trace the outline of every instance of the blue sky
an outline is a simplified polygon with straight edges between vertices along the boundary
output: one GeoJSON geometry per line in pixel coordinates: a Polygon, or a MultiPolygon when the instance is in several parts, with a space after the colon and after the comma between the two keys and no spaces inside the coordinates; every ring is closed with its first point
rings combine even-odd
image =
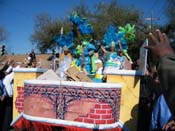
{"type": "MultiPolygon", "coordinates": [[[[72,8],[80,3],[80,0],[0,0],[0,25],[4,27],[8,32],[9,33],[8,40],[5,44],[7,48],[8,53],[23,54],[30,52],[32,48],[36,48],[31,44],[30,39],[30,37],[33,32],[34,28],[35,16],[42,13],[47,13],[53,17],[53,18],[60,17],[68,17],[68,12],[70,12],[72,8]]],[[[144,14],[143,18],[150,17],[151,11],[152,9],[154,16],[159,17],[160,17],[160,20],[156,21],[157,24],[165,24],[167,20],[164,9],[167,5],[166,0],[118,0],[118,2],[125,6],[138,8],[138,9],[142,10],[144,14]]],[[[99,2],[103,0],[84,0],[87,5],[92,9],[94,4],[99,2]]],[[[106,1],[108,0],[104,0],[102,1],[106,1]]]]}

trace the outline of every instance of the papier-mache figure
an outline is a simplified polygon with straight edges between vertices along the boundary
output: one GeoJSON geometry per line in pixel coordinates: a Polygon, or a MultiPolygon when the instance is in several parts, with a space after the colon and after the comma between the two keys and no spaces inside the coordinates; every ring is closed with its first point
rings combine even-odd
{"type": "Polygon", "coordinates": [[[100,58],[99,59],[99,54],[98,53],[94,53],[94,56],[96,68],[96,73],[93,79],[92,78],[93,82],[98,82],[99,83],[103,82],[103,64],[100,58]]]}
{"type": "Polygon", "coordinates": [[[61,47],[62,50],[63,48],[63,52],[64,53],[60,52],[59,63],[59,67],[56,72],[58,76],[64,80],[66,80],[66,74],[65,74],[67,70],[70,66],[72,61],[72,57],[70,52],[72,47],[74,46],[74,43],[73,32],[69,32],[68,35],[63,35],[62,33],[59,35],[55,37],[55,40],[59,47],[61,47]]]}
{"type": "Polygon", "coordinates": [[[135,31],[135,27],[134,25],[132,26],[129,24],[128,24],[124,27],[119,27],[119,30],[117,30],[117,28],[111,25],[109,27],[107,31],[104,36],[103,42],[105,43],[107,48],[111,47],[110,48],[110,51],[107,52],[105,48],[102,48],[103,51],[106,52],[107,55],[105,64],[105,68],[104,72],[108,69],[114,70],[111,68],[120,69],[131,69],[131,65],[132,61],[130,57],[127,52],[128,46],[128,42],[130,41],[134,41],[135,35],[134,36],[135,31]]]}
{"type": "Polygon", "coordinates": [[[69,49],[65,46],[63,48],[64,52],[64,56],[63,56],[61,61],[59,65],[59,67],[56,71],[56,73],[62,80],[66,80],[66,76],[67,78],[66,73],[66,72],[70,66],[72,61],[72,57],[71,57],[69,49]]]}
{"type": "Polygon", "coordinates": [[[130,57],[127,52],[128,48],[128,42],[131,41],[133,42],[135,38],[135,33],[134,35],[135,31],[135,25],[127,24],[123,27],[119,26],[118,36],[120,36],[120,38],[122,49],[123,50],[122,53],[126,56],[128,60],[132,63],[132,59],[130,57]]]}
{"type": "Polygon", "coordinates": [[[121,53],[122,52],[121,43],[120,45],[119,35],[117,34],[117,30],[114,26],[110,25],[107,31],[104,36],[103,42],[104,42],[106,46],[104,47],[102,44],[101,48],[105,54],[106,56],[104,68],[104,72],[106,72],[106,70],[110,70],[123,69],[124,67],[125,56],[124,58],[121,53]],[[118,46],[118,50],[116,50],[116,46],[118,46]],[[106,48],[110,49],[107,52],[106,48]]]}
{"type": "Polygon", "coordinates": [[[123,69],[123,65],[125,60],[125,58],[118,55],[118,54],[115,50],[115,45],[116,45],[114,41],[113,40],[110,46],[110,51],[108,51],[103,47],[105,46],[101,46],[101,48],[104,52],[106,56],[105,63],[104,68],[105,66],[104,72],[108,69],[123,69]]]}
{"type": "Polygon", "coordinates": [[[95,61],[94,52],[96,49],[94,45],[88,42],[84,41],[83,44],[84,47],[83,48],[84,58],[83,63],[84,67],[88,74],[94,74],[96,72],[96,68],[95,61]]]}
{"type": "Polygon", "coordinates": [[[85,18],[81,18],[78,14],[77,12],[73,12],[70,16],[70,20],[73,24],[76,29],[78,29],[76,33],[79,34],[80,31],[81,36],[79,35],[77,36],[81,37],[82,43],[76,46],[76,56],[77,54],[79,58],[76,61],[77,64],[81,64],[80,65],[83,70],[84,68],[88,75],[89,74],[94,74],[96,72],[96,68],[94,60],[94,52],[96,49],[94,45],[89,42],[91,39],[91,34],[93,33],[93,29],[92,27],[85,18]]]}

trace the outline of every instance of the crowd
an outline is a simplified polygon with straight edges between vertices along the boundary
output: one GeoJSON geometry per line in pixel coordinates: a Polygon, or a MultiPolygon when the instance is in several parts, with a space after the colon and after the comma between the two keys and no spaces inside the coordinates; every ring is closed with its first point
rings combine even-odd
{"type": "MultiPolygon", "coordinates": [[[[141,94],[140,102],[142,105],[140,106],[141,110],[139,110],[142,118],[148,123],[146,124],[140,124],[144,121],[138,123],[143,126],[139,128],[144,128],[151,131],[162,130],[170,131],[175,130],[175,93],[174,95],[175,89],[175,85],[174,81],[175,77],[175,54],[169,43],[168,39],[166,34],[160,32],[160,30],[157,30],[157,37],[151,33],[149,35],[151,40],[150,45],[144,47],[149,50],[156,56],[159,61],[158,65],[154,66],[150,71],[149,67],[145,78],[141,78],[141,89],[144,90],[141,94]],[[147,114],[142,114],[143,109],[147,114]]],[[[10,123],[12,119],[12,105],[13,99],[12,101],[13,93],[13,76],[14,74],[12,68],[18,68],[13,60],[9,60],[0,70],[0,131],[8,131],[9,129],[10,123]]],[[[33,49],[32,52],[28,55],[26,59],[27,63],[27,67],[35,67],[36,57],[33,49]]],[[[110,54],[102,47],[101,47],[103,51],[106,55],[110,54]]],[[[110,55],[113,50],[111,46],[111,50],[110,55]]]]}
{"type": "MultiPolygon", "coordinates": [[[[0,131],[9,131],[10,127],[10,124],[12,120],[13,98],[13,85],[14,75],[13,68],[20,68],[21,66],[22,65],[17,65],[13,59],[11,57],[8,61],[7,60],[3,66],[1,66],[0,73],[0,131]]],[[[34,50],[31,51],[31,52],[26,59],[27,59],[27,61],[24,67],[35,67],[35,64],[36,58],[34,50]]]]}
{"type": "Polygon", "coordinates": [[[5,64],[0,71],[0,117],[1,115],[0,120],[0,130],[3,131],[7,131],[9,130],[9,126],[12,119],[12,106],[13,98],[12,100],[13,92],[13,76],[14,74],[12,70],[14,66],[14,61],[12,60],[10,60],[6,63],[5,64]]]}
{"type": "Polygon", "coordinates": [[[175,93],[174,95],[175,87],[174,81],[175,75],[175,54],[172,48],[169,43],[169,41],[166,34],[165,33],[161,33],[160,30],[156,30],[157,36],[157,37],[151,33],[149,34],[151,42],[151,44],[150,45],[145,47],[146,48],[149,50],[156,56],[159,61],[157,68],[158,77],[160,84],[160,89],[157,90],[161,90],[161,96],[160,94],[156,105],[152,114],[152,123],[150,127],[150,130],[163,130],[170,131],[175,130],[175,106],[174,102],[175,98],[175,93]]]}

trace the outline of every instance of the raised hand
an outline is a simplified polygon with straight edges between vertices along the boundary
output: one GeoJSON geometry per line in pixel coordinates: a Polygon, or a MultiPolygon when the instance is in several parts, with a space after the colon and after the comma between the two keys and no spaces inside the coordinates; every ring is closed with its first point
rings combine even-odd
{"type": "Polygon", "coordinates": [[[169,43],[169,41],[166,34],[165,33],[161,33],[160,30],[156,30],[157,36],[157,37],[155,36],[151,33],[149,33],[150,38],[151,42],[151,44],[147,46],[144,47],[148,49],[151,51],[152,51],[153,54],[159,58],[163,56],[172,55],[174,54],[174,52],[169,43]]]}
{"type": "Polygon", "coordinates": [[[162,129],[166,131],[170,130],[174,131],[175,129],[175,121],[173,120],[171,121],[165,125],[164,125],[162,129]]]}

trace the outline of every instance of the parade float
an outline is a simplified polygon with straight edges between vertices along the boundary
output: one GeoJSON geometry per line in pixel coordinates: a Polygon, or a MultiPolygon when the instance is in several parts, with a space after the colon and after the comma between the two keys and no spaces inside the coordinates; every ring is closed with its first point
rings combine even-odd
{"type": "Polygon", "coordinates": [[[75,28],[74,30],[78,30],[83,37],[82,41],[76,45],[74,42],[74,36],[72,31],[67,35],[61,34],[54,38],[63,51],[63,56],[60,55],[60,61],[58,70],[56,72],[57,76],[53,78],[54,74],[51,77],[43,75],[49,71],[45,69],[29,68],[20,68],[14,70],[14,86],[13,109],[13,120],[11,124],[16,130],[21,130],[54,131],[59,131],[63,130],[68,131],[90,131],[94,130],[111,131],[131,130],[136,131],[137,129],[138,108],[140,88],[140,76],[144,74],[146,59],[146,49],[141,48],[141,70],[131,70],[131,65],[132,61],[127,52],[128,45],[127,44],[129,40],[133,41],[135,36],[134,35],[135,30],[133,25],[127,24],[126,26],[117,28],[111,25],[105,34],[101,45],[101,49],[107,57],[104,64],[101,62],[95,47],[93,43],[91,43],[92,38],[88,37],[93,33],[93,29],[86,19],[82,19],[77,13],[73,13],[70,17],[70,20],[73,24],[75,28]]]}

